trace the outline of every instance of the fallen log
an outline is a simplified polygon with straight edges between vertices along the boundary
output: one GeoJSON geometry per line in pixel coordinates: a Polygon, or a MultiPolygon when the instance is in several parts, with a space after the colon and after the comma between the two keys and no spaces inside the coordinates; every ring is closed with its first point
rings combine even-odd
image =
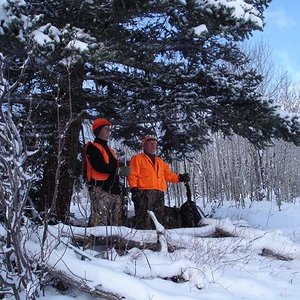
{"type": "Polygon", "coordinates": [[[104,298],[108,300],[117,300],[124,299],[124,297],[120,295],[116,294],[106,291],[102,290],[100,285],[98,285],[94,288],[90,287],[87,282],[84,278],[80,278],[74,275],[75,276],[72,276],[52,268],[48,270],[47,270],[50,275],[55,278],[61,280],[64,284],[65,285],[75,287],[86,293],[90,294],[90,295],[104,298]]]}
{"type": "Polygon", "coordinates": [[[263,248],[261,253],[260,254],[261,256],[272,257],[276,259],[286,261],[290,261],[294,259],[288,256],[284,255],[283,255],[277,252],[275,252],[269,249],[263,248]]]}
{"type": "Polygon", "coordinates": [[[96,246],[100,245],[107,246],[107,249],[115,249],[120,256],[128,250],[135,248],[142,250],[147,249],[158,252],[162,250],[162,246],[161,241],[163,241],[163,246],[169,253],[179,249],[185,248],[184,243],[179,243],[177,238],[173,239],[169,237],[181,236],[183,240],[192,237],[197,239],[210,238],[241,238],[248,242],[259,254],[266,256],[271,256],[277,259],[284,260],[291,260],[300,257],[300,248],[293,242],[274,233],[248,227],[235,225],[228,220],[204,219],[202,223],[203,227],[176,229],[165,229],[162,225],[158,223],[156,232],[153,230],[148,231],[138,230],[131,232],[124,230],[119,232],[115,230],[111,236],[101,235],[95,236],[88,232],[88,237],[79,235],[74,236],[73,241],[78,243],[82,240],[87,239],[91,245],[96,246]]]}
{"type": "Polygon", "coordinates": [[[108,249],[114,248],[119,255],[123,255],[126,251],[133,248],[137,248],[141,250],[148,249],[156,252],[160,250],[160,245],[156,242],[157,243],[145,242],[141,243],[141,242],[128,239],[117,235],[109,236],[96,236],[92,235],[88,236],[74,235],[72,238],[72,242],[77,245],[81,246],[85,249],[93,248],[98,246],[102,246],[108,249]]]}
{"type": "Polygon", "coordinates": [[[159,223],[155,215],[152,211],[147,211],[149,215],[153,221],[156,229],[157,237],[157,243],[159,247],[159,252],[169,252],[168,248],[168,244],[166,240],[165,233],[166,231],[163,225],[159,223]]]}
{"type": "Polygon", "coordinates": [[[291,241],[289,238],[285,237],[278,233],[265,231],[253,228],[241,226],[243,227],[237,226],[225,220],[206,219],[206,224],[215,226],[216,230],[221,232],[225,235],[229,237],[238,237],[243,239],[248,242],[249,245],[258,251],[257,253],[263,256],[271,256],[277,259],[282,260],[287,260],[289,261],[300,257],[300,248],[298,244],[291,241]]]}

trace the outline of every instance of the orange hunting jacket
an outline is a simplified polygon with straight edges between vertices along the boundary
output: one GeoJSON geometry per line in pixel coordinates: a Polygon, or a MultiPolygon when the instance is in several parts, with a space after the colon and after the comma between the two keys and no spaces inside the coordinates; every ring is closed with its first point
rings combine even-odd
{"type": "Polygon", "coordinates": [[[131,189],[136,188],[143,190],[159,190],[165,192],[167,188],[167,182],[177,183],[179,182],[178,175],[170,170],[170,166],[161,159],[156,156],[155,159],[155,163],[154,165],[148,155],[142,153],[132,157],[129,165],[130,167],[130,174],[128,177],[129,184],[131,189]]]}

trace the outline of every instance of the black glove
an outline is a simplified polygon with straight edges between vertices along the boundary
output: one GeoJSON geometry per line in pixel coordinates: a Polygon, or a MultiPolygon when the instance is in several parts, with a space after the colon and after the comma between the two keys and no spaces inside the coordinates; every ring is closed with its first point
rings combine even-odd
{"type": "Polygon", "coordinates": [[[140,202],[140,192],[138,188],[132,188],[131,191],[131,199],[134,204],[135,215],[137,215],[138,210],[140,202]]]}
{"type": "Polygon", "coordinates": [[[139,194],[139,189],[137,188],[132,188],[131,191],[132,197],[131,197],[133,202],[136,202],[134,201],[139,200],[140,192],[139,194]]]}
{"type": "Polygon", "coordinates": [[[179,180],[179,182],[189,182],[190,180],[190,175],[189,173],[185,173],[183,174],[179,174],[178,178],[179,180]]]}
{"type": "Polygon", "coordinates": [[[127,166],[123,166],[119,168],[118,171],[118,175],[123,177],[126,176],[130,175],[130,168],[127,166]]]}

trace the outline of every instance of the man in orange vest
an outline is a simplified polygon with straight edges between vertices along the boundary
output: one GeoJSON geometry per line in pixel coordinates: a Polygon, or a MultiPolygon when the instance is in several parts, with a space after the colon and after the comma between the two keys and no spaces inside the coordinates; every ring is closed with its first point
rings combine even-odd
{"type": "Polygon", "coordinates": [[[107,144],[110,136],[110,130],[112,123],[103,118],[98,118],[93,123],[93,127],[92,127],[95,138],[94,142],[87,143],[86,148],[87,176],[89,184],[89,191],[91,203],[91,215],[89,221],[89,226],[104,225],[124,225],[124,212],[119,181],[119,176],[128,176],[129,172],[129,168],[125,166],[119,168],[119,161],[113,149],[107,144]]]}
{"type": "Polygon", "coordinates": [[[151,229],[153,225],[148,215],[147,210],[150,210],[154,212],[159,222],[164,224],[165,209],[164,198],[164,193],[167,188],[167,182],[177,183],[189,181],[190,177],[188,173],[182,174],[177,174],[171,171],[169,165],[156,155],[157,145],[157,139],[153,136],[147,134],[142,143],[143,153],[133,156],[130,162],[130,173],[128,180],[132,195],[132,201],[134,202],[136,221],[136,228],[151,229]]]}

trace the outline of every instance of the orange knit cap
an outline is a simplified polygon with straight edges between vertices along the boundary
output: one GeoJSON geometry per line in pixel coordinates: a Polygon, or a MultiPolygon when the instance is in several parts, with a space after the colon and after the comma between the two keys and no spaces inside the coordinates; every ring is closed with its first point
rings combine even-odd
{"type": "Polygon", "coordinates": [[[142,147],[144,147],[144,145],[147,141],[152,140],[158,141],[157,140],[157,138],[155,136],[151,135],[146,135],[142,141],[142,147]]]}
{"type": "Polygon", "coordinates": [[[112,126],[111,125],[113,124],[106,119],[104,118],[99,118],[94,120],[92,128],[93,132],[99,127],[106,125],[112,126]]]}

